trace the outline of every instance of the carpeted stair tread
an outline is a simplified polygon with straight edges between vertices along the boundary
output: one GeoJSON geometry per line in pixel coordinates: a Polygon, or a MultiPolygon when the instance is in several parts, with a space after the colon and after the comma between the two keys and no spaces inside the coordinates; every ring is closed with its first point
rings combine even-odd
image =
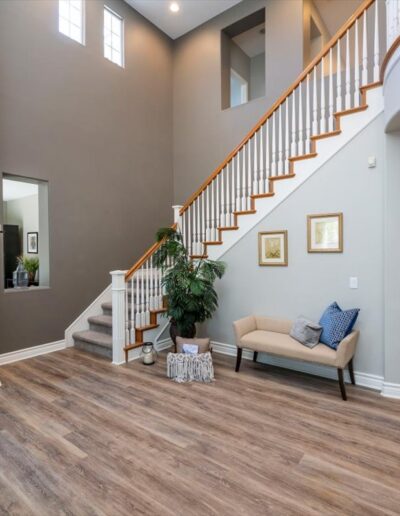
{"type": "Polygon", "coordinates": [[[88,318],[89,323],[95,324],[100,326],[104,326],[110,328],[112,327],[112,316],[108,315],[95,315],[97,316],[92,316],[88,318]]]}
{"type": "Polygon", "coordinates": [[[84,330],[86,331],[77,332],[72,335],[74,339],[107,348],[112,348],[112,336],[107,334],[91,330],[84,330]]]}

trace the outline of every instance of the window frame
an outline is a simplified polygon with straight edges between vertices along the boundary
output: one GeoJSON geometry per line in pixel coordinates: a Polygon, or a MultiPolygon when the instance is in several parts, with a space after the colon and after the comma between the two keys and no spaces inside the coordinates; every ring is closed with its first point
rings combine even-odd
{"type": "MultiPolygon", "coordinates": [[[[123,17],[108,6],[109,5],[104,4],[103,13],[103,57],[120,68],[125,68],[125,21],[123,17]],[[106,28],[105,24],[106,16],[106,11],[113,17],[118,19],[121,24],[120,45],[121,63],[117,62],[112,59],[113,51],[118,51],[111,45],[106,45],[106,34],[105,35],[106,28]],[[106,55],[106,46],[111,50],[111,58],[106,55]]],[[[112,27],[111,30],[111,36],[114,34],[117,36],[116,34],[112,32],[112,27]]]]}
{"type": "MultiPolygon", "coordinates": [[[[70,35],[60,30],[61,11],[60,6],[62,2],[68,2],[69,6],[71,6],[71,0],[58,0],[58,32],[64,36],[81,45],[86,47],[86,4],[85,0],[80,0],[81,4],[81,28],[80,26],[81,41],[74,38],[70,35]]],[[[72,23],[70,19],[67,20],[64,18],[69,24],[69,30],[71,25],[77,26],[72,23]]]]}

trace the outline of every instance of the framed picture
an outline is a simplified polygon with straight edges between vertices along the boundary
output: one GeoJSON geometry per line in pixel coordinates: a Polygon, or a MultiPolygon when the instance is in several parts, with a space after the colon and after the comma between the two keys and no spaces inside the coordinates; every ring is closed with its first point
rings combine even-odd
{"type": "Polygon", "coordinates": [[[339,253],[343,252],[343,213],[332,213],[330,214],[310,215],[307,217],[308,221],[307,240],[308,238],[308,253],[339,253]]]}
{"type": "Polygon", "coordinates": [[[259,247],[259,266],[288,266],[288,240],[287,236],[288,234],[286,230],[280,231],[260,232],[258,245],[259,247]]]}
{"type": "Polygon", "coordinates": [[[28,232],[27,235],[27,253],[32,254],[38,254],[38,232],[28,232]]]}

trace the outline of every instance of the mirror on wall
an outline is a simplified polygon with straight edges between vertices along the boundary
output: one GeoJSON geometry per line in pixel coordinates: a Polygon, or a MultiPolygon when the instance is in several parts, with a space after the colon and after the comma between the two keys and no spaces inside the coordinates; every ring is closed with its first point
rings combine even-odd
{"type": "Polygon", "coordinates": [[[3,286],[5,290],[31,288],[49,286],[49,242],[48,219],[48,182],[4,174],[2,180],[2,209],[3,231],[3,286]]]}
{"type": "Polygon", "coordinates": [[[261,9],[226,28],[221,32],[221,83],[222,89],[221,93],[223,109],[239,106],[257,98],[265,96],[265,9],[261,9]]]}

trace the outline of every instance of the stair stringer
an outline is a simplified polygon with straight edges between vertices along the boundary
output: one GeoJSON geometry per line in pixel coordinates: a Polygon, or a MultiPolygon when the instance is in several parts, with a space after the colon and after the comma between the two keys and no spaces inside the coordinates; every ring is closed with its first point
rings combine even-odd
{"type": "Polygon", "coordinates": [[[258,198],[254,200],[255,213],[238,216],[238,229],[234,231],[224,231],[222,235],[223,244],[207,246],[207,258],[215,260],[220,258],[255,226],[277,207],[290,195],[294,192],[336,154],[343,148],[378,116],[384,111],[383,90],[381,86],[366,91],[367,109],[340,117],[341,133],[328,138],[320,139],[316,142],[317,157],[294,162],[294,170],[295,176],[279,181],[274,181],[274,197],[258,198]]]}

